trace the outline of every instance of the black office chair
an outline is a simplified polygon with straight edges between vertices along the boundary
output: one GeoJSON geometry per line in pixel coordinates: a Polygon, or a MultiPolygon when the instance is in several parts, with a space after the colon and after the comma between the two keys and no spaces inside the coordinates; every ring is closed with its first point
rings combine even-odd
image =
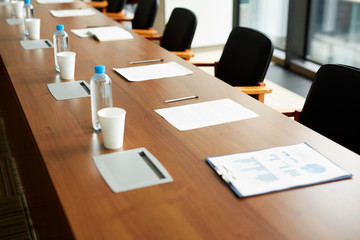
{"type": "Polygon", "coordinates": [[[132,23],[132,30],[137,33],[141,35],[157,35],[158,33],[153,27],[154,22],[157,12],[158,8],[159,0],[139,0],[137,3],[137,7],[133,18],[123,18],[113,19],[118,21],[121,23],[124,21],[131,21],[132,23]]]}
{"type": "Polygon", "coordinates": [[[360,69],[351,66],[332,64],[324,65],[318,70],[306,99],[302,111],[290,112],[283,113],[288,116],[295,116],[295,119],[306,126],[355,152],[360,154],[360,137],[359,139],[360,127],[359,121],[357,118],[357,109],[360,102],[357,90],[360,85],[360,69]]]}
{"type": "Polygon", "coordinates": [[[191,45],[195,32],[197,24],[197,19],[195,14],[191,11],[187,9],[183,8],[175,8],[172,12],[170,16],[169,20],[166,25],[162,36],[151,35],[143,36],[151,40],[160,40],[160,46],[187,60],[188,60],[195,55],[190,51],[191,45]]]}
{"type": "Polygon", "coordinates": [[[218,62],[206,63],[193,63],[198,66],[215,66],[215,76],[242,91],[250,95],[254,95],[259,101],[264,102],[264,94],[272,92],[270,88],[266,87],[263,81],[271,60],[274,48],[270,39],[262,33],[253,29],[242,27],[235,27],[231,32],[225,45],[220,59],[218,62]]]}
{"type": "Polygon", "coordinates": [[[105,15],[115,20],[118,18],[125,17],[124,8],[127,1],[128,0],[107,0],[108,2],[108,6],[107,6],[105,15]]]}
{"type": "Polygon", "coordinates": [[[93,0],[85,2],[87,4],[90,6],[91,6],[101,11],[101,12],[106,13],[106,9],[108,6],[108,1],[106,0],[93,0]]]}

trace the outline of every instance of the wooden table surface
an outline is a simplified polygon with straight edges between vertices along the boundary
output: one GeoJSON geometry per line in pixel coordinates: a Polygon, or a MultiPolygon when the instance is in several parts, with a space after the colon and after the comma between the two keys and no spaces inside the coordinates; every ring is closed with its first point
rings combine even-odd
{"type": "Polygon", "coordinates": [[[89,25],[119,25],[100,13],[87,17],[56,18],[49,14],[50,9],[86,8],[85,3],[39,5],[34,0],[35,16],[41,18],[41,39],[51,39],[57,24],[63,24],[70,37],[70,48],[77,53],[75,79],[89,82],[96,64],[104,64],[113,83],[113,105],[127,110],[123,150],[145,147],[157,158],[173,177],[174,182],[129,191],[116,194],[111,191],[95,167],[92,156],[121,150],[108,150],[104,148],[101,133],[94,133],[91,122],[90,98],[56,101],[47,88],[47,84],[61,81],[55,70],[54,64],[53,49],[23,50],[18,40],[23,39],[22,26],[9,26],[4,19],[10,16],[8,7],[0,7],[0,74],[1,110],[5,118],[10,145],[18,166],[33,222],[40,239],[277,239],[360,239],[360,183],[358,175],[360,171],[360,160],[359,156],[268,107],[204,72],[153,43],[134,34],[134,39],[102,43],[90,38],[80,38],[69,31],[89,25]],[[227,186],[205,162],[205,157],[257,150],[302,142],[306,142],[321,153],[353,174],[352,179],[241,199],[237,198],[227,186]],[[208,101],[229,98],[261,115],[256,118],[181,132],[157,114],[154,109],[208,101]],[[164,58],[166,62],[175,61],[195,72],[191,75],[140,82],[128,82],[110,69],[114,67],[130,67],[129,61],[164,58]],[[190,95],[200,95],[199,99],[166,104],[162,101],[190,95]]]}

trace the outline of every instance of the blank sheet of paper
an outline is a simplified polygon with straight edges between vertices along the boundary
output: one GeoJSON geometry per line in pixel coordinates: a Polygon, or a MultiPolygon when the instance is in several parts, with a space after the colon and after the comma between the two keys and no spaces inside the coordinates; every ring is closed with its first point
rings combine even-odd
{"type": "Polygon", "coordinates": [[[220,124],[242,120],[252,118],[260,116],[259,115],[246,108],[230,99],[223,99],[206,102],[186,105],[175,107],[154,110],[180,131],[188,130],[210,126],[220,124]]]}
{"type": "Polygon", "coordinates": [[[96,13],[94,9],[90,8],[85,8],[87,9],[78,9],[60,10],[50,10],[50,12],[53,16],[58,17],[67,17],[84,16],[88,16],[95,15],[96,13]]]}
{"type": "Polygon", "coordinates": [[[67,3],[72,3],[75,1],[73,0],[36,0],[37,3],[42,4],[52,4],[67,3]]]}
{"type": "Polygon", "coordinates": [[[194,73],[192,71],[177,63],[172,61],[172,62],[142,66],[133,67],[125,68],[113,68],[113,70],[121,75],[129,81],[140,81],[157,79],[162,78],[181,76],[190,74],[194,73]]]}
{"type": "Polygon", "coordinates": [[[75,34],[80,37],[94,37],[98,39],[100,41],[107,41],[124,40],[133,39],[133,38],[132,34],[124,29],[117,26],[112,26],[108,27],[97,27],[93,28],[75,29],[70,30],[75,34]]]}

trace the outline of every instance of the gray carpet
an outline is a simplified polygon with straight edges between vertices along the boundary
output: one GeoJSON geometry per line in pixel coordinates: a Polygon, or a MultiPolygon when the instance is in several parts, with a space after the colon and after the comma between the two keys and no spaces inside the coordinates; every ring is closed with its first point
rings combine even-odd
{"type": "Polygon", "coordinates": [[[18,178],[14,159],[12,157],[9,149],[5,131],[5,126],[0,112],[0,240],[35,240],[36,236],[34,231],[31,227],[31,223],[26,206],[26,201],[24,196],[19,178],[18,178]]]}

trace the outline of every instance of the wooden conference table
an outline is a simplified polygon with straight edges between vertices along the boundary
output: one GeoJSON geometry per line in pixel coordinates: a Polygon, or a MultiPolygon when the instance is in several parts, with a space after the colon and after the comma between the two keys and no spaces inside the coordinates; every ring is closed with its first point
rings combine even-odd
{"type": "Polygon", "coordinates": [[[49,9],[87,8],[84,3],[40,5],[33,1],[36,17],[41,18],[41,39],[52,39],[56,24],[63,24],[70,37],[71,50],[77,52],[75,79],[89,81],[97,64],[104,64],[112,80],[114,105],[127,110],[124,145],[123,150],[145,147],[157,158],[173,177],[173,182],[115,194],[111,191],[95,167],[91,156],[113,152],[104,148],[101,134],[92,132],[90,98],[56,101],[48,91],[47,84],[61,81],[54,70],[53,49],[24,50],[18,42],[23,39],[22,26],[9,26],[4,19],[10,16],[9,8],[0,7],[0,47],[1,61],[0,68],[1,110],[5,118],[8,137],[21,177],[34,226],[40,239],[360,239],[360,156],[344,148],[218,80],[156,45],[134,34],[134,39],[130,40],[101,43],[91,38],[80,38],[69,31],[89,25],[118,25],[100,13],[95,16],[84,17],[56,18],[49,14],[49,9]],[[352,179],[241,199],[237,198],[227,186],[205,162],[205,157],[257,150],[302,142],[306,142],[330,159],[355,175],[352,179]],[[229,98],[261,115],[256,118],[187,131],[179,131],[156,113],[155,109],[213,100],[229,98]],[[130,61],[163,58],[165,62],[174,61],[192,70],[194,74],[178,77],[139,82],[128,82],[112,71],[112,67],[128,67],[130,61]],[[201,98],[165,105],[164,100],[197,94],[201,98]]]}

